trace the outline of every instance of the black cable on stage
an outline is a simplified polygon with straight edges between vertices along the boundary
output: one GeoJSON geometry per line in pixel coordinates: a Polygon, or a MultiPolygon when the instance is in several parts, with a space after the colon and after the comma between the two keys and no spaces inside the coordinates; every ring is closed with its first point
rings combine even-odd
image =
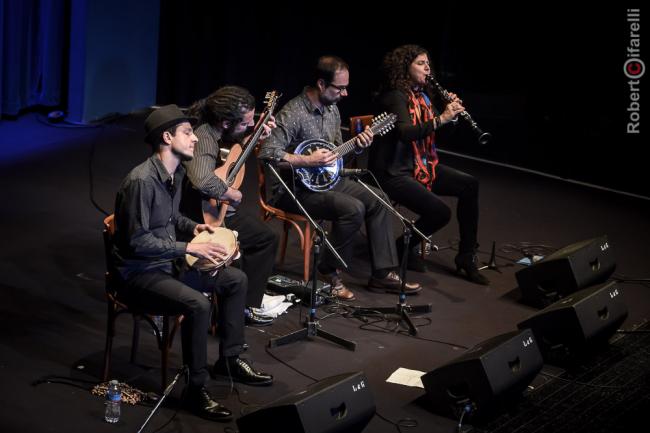
{"type": "Polygon", "coordinates": [[[180,409],[184,405],[187,395],[187,385],[183,390],[180,402],[178,406],[170,418],[164,423],[159,427],[155,429],[152,433],[155,433],[160,431],[172,422],[176,417],[180,409]]]}
{"type": "Polygon", "coordinates": [[[386,417],[382,415],[375,409],[375,415],[379,418],[395,427],[399,433],[402,433],[401,427],[409,428],[413,428],[418,426],[419,424],[417,420],[410,418],[403,418],[395,422],[392,421],[386,417]]]}
{"type": "Polygon", "coordinates": [[[628,389],[628,386],[624,386],[602,385],[592,384],[575,380],[567,379],[561,377],[553,374],[547,373],[542,370],[539,374],[558,380],[566,382],[583,386],[606,389],[624,389],[622,388],[628,389]]]}
{"type": "Polygon", "coordinates": [[[301,375],[313,381],[314,382],[318,382],[318,379],[315,378],[303,372],[281,359],[271,352],[270,351],[268,346],[266,346],[265,349],[266,353],[274,359],[292,370],[301,375]]]}
{"type": "Polygon", "coordinates": [[[71,386],[85,390],[90,391],[93,387],[95,385],[99,384],[100,382],[73,378],[69,377],[52,375],[47,375],[49,376],[44,376],[31,382],[31,386],[38,386],[42,384],[48,383],[53,384],[61,384],[71,386]],[[93,386],[84,386],[80,384],[87,384],[93,386]]]}

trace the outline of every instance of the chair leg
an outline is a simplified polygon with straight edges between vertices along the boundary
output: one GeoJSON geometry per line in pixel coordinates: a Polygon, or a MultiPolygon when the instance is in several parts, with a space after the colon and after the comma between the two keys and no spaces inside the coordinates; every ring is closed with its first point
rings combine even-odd
{"type": "Polygon", "coordinates": [[[106,337],[104,357],[103,372],[102,381],[108,381],[109,379],[112,347],[113,338],[115,334],[115,304],[109,301],[107,304],[108,305],[107,312],[107,318],[106,337]]]}
{"type": "Polygon", "coordinates": [[[288,241],[288,235],[290,227],[290,223],[285,220],[284,222],[283,220],[283,234],[281,239],[280,248],[280,259],[279,263],[282,264],[284,263],[288,241]]]}
{"type": "Polygon", "coordinates": [[[135,365],[137,361],[137,355],[139,343],[140,325],[140,319],[135,315],[133,315],[133,329],[132,336],[131,353],[130,362],[135,365]]]}
{"type": "Polygon", "coordinates": [[[168,361],[170,346],[170,335],[169,316],[163,316],[163,326],[161,346],[160,348],[161,352],[161,388],[163,392],[167,386],[167,377],[168,361]]]}

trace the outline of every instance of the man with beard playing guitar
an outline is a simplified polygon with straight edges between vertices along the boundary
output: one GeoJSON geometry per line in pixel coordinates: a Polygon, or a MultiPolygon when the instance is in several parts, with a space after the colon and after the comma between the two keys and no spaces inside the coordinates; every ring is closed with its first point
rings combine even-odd
{"type": "MultiPolygon", "coordinates": [[[[209,205],[208,200],[227,201],[230,205],[224,221],[227,228],[238,232],[238,239],[242,256],[241,268],[247,276],[249,281],[245,312],[247,324],[255,326],[269,325],[274,319],[262,313],[279,300],[264,294],[268,278],[272,272],[279,238],[269,227],[257,218],[234,209],[243,200],[240,190],[231,187],[215,174],[215,170],[220,164],[220,146],[224,143],[243,143],[245,138],[252,133],[255,123],[255,100],[248,90],[237,86],[226,86],[220,88],[205,98],[194,103],[190,108],[188,114],[198,118],[198,126],[195,131],[198,139],[193,160],[184,163],[191,186],[186,184],[184,202],[181,207],[188,214],[212,224],[217,219],[214,215],[220,208],[209,205]],[[202,210],[197,204],[202,202],[202,210]],[[263,300],[268,304],[263,306],[263,300]]],[[[274,120],[271,115],[259,140],[264,140],[275,126],[274,120]]]]}

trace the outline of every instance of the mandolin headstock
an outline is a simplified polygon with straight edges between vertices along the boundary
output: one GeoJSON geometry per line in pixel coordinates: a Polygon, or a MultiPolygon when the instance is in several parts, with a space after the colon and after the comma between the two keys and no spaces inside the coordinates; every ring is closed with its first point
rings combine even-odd
{"type": "Polygon", "coordinates": [[[383,136],[393,128],[397,119],[396,114],[392,113],[385,113],[385,112],[378,115],[373,118],[372,123],[370,127],[374,135],[378,135],[383,136]]]}

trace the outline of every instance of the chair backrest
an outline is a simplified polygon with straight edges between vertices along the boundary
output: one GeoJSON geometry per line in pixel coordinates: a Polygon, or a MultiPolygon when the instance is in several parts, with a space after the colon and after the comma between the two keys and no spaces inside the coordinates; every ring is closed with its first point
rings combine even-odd
{"type": "Polygon", "coordinates": [[[114,295],[116,289],[115,284],[117,280],[117,270],[114,262],[112,253],[113,247],[113,237],[115,233],[115,218],[113,213],[105,218],[103,222],[104,226],[103,233],[104,247],[106,266],[106,271],[105,275],[106,283],[106,292],[110,295],[114,295]]]}
{"type": "Polygon", "coordinates": [[[373,115],[361,115],[357,116],[353,116],[349,118],[350,136],[353,137],[365,129],[366,126],[370,126],[372,123],[373,115]]]}
{"type": "Polygon", "coordinates": [[[264,206],[266,204],[267,200],[266,188],[265,175],[264,171],[263,164],[258,161],[257,166],[258,183],[259,195],[260,204],[264,206]]]}
{"type": "MultiPolygon", "coordinates": [[[[358,116],[353,116],[349,118],[349,122],[350,128],[349,133],[351,138],[357,135],[364,130],[366,126],[371,126],[372,124],[373,115],[360,115],[358,116]]],[[[368,152],[364,152],[360,155],[355,155],[354,158],[351,158],[351,162],[348,163],[351,168],[360,168],[364,169],[368,167],[368,152]]]]}
{"type": "Polygon", "coordinates": [[[107,271],[113,267],[112,254],[113,242],[113,238],[115,231],[115,221],[114,214],[111,214],[103,220],[104,227],[103,232],[104,248],[107,271]]]}
{"type": "MultiPolygon", "coordinates": [[[[263,220],[268,220],[272,215],[276,213],[276,209],[270,206],[267,201],[267,194],[264,167],[263,163],[258,159],[257,162],[258,191],[258,200],[259,200],[261,216],[263,220]]],[[[259,150],[259,146],[254,150],[257,157],[259,150]]]]}

